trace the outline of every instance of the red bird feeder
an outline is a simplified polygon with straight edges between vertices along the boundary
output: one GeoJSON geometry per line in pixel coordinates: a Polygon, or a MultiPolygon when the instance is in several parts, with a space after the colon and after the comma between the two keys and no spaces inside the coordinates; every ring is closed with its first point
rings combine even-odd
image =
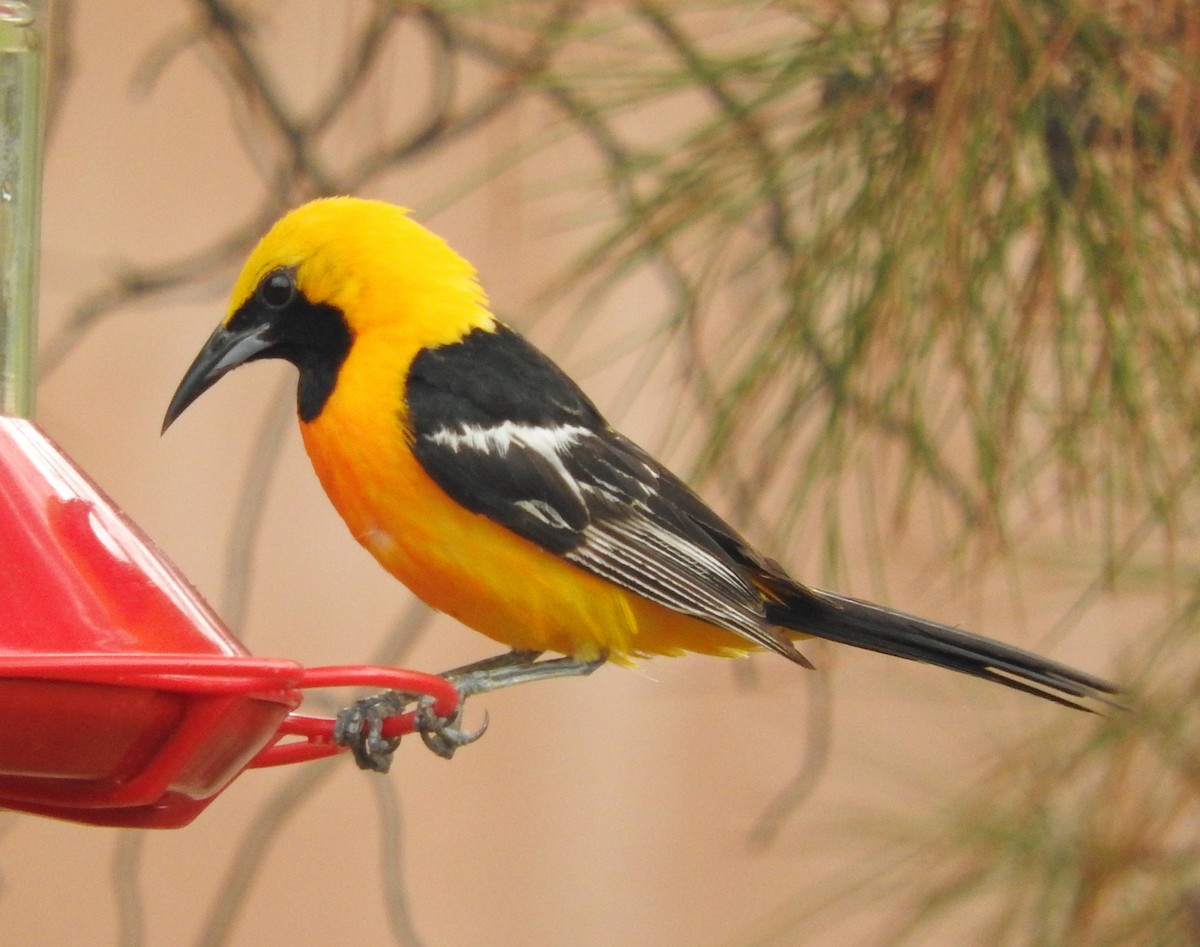
{"type": "MultiPolygon", "coordinates": [[[[303,687],[366,685],[432,696],[435,713],[450,718],[457,708],[457,691],[443,678],[388,668],[304,669],[294,661],[253,658],[164,556],[27,417],[32,413],[38,198],[40,178],[40,3],[0,0],[0,69],[6,78],[9,105],[0,115],[0,176],[5,188],[0,217],[0,807],[102,825],[176,828],[188,823],[245,768],[316,758],[342,750],[333,741],[334,720],[296,715],[303,687]]],[[[393,737],[413,730],[412,712],[385,721],[383,736],[393,737]]]]}
{"type": "MultiPolygon", "coordinates": [[[[349,667],[306,670],[293,661],[251,657],[167,559],[32,422],[0,416],[0,642],[0,806],[100,825],[175,827],[189,823],[242,769],[327,756],[343,749],[332,742],[333,720],[291,714],[301,701],[301,688],[359,684],[432,695],[439,716],[452,716],[458,701],[453,686],[441,678],[398,669],[349,667]]],[[[410,713],[389,722],[385,736],[412,732],[410,713]]]]}

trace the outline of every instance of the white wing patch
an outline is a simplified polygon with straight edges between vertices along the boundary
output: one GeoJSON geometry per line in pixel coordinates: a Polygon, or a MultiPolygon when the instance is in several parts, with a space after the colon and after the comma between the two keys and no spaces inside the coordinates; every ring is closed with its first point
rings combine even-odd
{"type": "MultiPolygon", "coordinates": [[[[550,464],[582,503],[583,498],[579,486],[563,464],[561,455],[576,445],[583,438],[596,436],[589,428],[576,425],[538,426],[503,420],[500,424],[484,426],[463,423],[454,428],[442,427],[428,435],[428,439],[433,443],[447,448],[456,453],[464,449],[502,456],[515,446],[536,452],[550,464]]],[[[529,510],[545,520],[544,509],[529,510]]],[[[552,511],[560,520],[557,511],[552,511]]]]}

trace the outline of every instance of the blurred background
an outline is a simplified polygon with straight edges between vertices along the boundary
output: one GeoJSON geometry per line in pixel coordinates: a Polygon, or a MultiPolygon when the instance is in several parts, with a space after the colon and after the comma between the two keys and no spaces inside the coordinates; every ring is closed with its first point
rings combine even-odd
{"type": "Polygon", "coordinates": [[[488,735],[447,763],[408,741],[387,777],[359,772],[348,759],[244,775],[189,829],[123,833],[0,813],[0,935],[6,943],[563,945],[794,944],[1188,944],[1200,941],[1200,778],[1196,718],[1197,359],[1200,12],[1191,3],[1122,4],[1088,0],[694,3],[55,0],[50,3],[48,145],[44,185],[39,423],[174,558],[254,653],[316,665],[373,661],[438,671],[494,653],[494,644],[421,608],[350,537],[320,491],[295,432],[292,370],[268,363],[231,375],[159,439],[162,414],[179,378],[219,318],[243,255],[281,211],[317,194],[351,193],[401,202],[476,264],[496,310],[558,360],[626,433],[671,464],[755,541],[804,579],[1020,644],[1129,685],[1132,712],[1099,719],[916,664],[810,644],[810,673],[772,657],[664,659],[475,699],[467,723],[491,716],[488,735]]]}

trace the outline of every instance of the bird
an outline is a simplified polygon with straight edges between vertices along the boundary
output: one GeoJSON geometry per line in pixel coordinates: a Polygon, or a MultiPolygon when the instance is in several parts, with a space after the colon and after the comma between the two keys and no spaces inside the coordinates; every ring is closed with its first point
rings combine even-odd
{"type": "MultiPolygon", "coordinates": [[[[253,249],[234,284],[227,312],[185,373],[164,415],[164,432],[196,399],[232,369],[257,360],[282,359],[298,369],[297,410],[301,437],[319,481],[355,539],[423,602],[511,649],[454,675],[464,695],[545,677],[586,674],[606,661],[627,664],[649,656],[695,653],[736,657],[764,649],[811,669],[796,641],[814,637],[953,670],[1084,710],[1093,702],[1111,703],[1118,686],[1052,659],[953,627],[801,583],[747,541],[681,479],[609,424],[591,399],[550,358],[493,313],[474,267],[402,206],[358,197],[325,197],[306,202],[280,218],[253,249]]],[[[444,755],[477,736],[428,719],[429,744],[444,755]]],[[[378,706],[365,714],[374,729],[370,749],[354,747],[360,765],[379,769],[391,744],[381,743],[378,706]]],[[[365,713],[361,708],[348,727],[353,739],[365,713]]]]}

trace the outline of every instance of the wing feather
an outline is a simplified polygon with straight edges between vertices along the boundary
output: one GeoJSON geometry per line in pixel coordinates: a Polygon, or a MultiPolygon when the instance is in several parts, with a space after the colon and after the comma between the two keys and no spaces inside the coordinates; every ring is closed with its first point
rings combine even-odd
{"type": "Polygon", "coordinates": [[[414,454],[432,479],[460,504],[592,573],[666,607],[734,631],[755,642],[799,660],[791,641],[768,622],[763,598],[752,580],[755,564],[738,557],[745,543],[677,478],[608,425],[573,382],[521,337],[503,328],[494,333],[474,332],[460,343],[423,352],[413,363],[406,390],[414,454]]]}

